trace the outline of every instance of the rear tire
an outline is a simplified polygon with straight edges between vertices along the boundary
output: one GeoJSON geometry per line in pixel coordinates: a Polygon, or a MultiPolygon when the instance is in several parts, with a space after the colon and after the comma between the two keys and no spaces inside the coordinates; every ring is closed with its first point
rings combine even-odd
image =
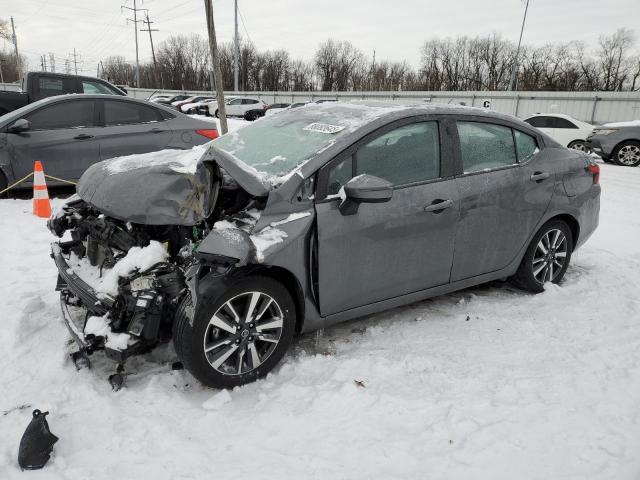
{"type": "Polygon", "coordinates": [[[573,239],[571,231],[567,224],[561,220],[551,220],[541,227],[538,232],[533,238],[526,252],[516,273],[512,278],[513,283],[525,290],[535,293],[540,293],[544,291],[545,282],[560,283],[569,265],[573,248],[573,239]]]}
{"type": "Polygon", "coordinates": [[[296,322],[296,309],[292,297],[283,285],[269,277],[253,276],[241,279],[216,299],[204,299],[193,321],[188,317],[192,299],[187,295],[178,309],[173,328],[173,342],[177,354],[187,370],[204,385],[215,388],[231,388],[251,382],[264,376],[278,364],[285,354],[292,340],[296,322]]]}
{"type": "Polygon", "coordinates": [[[633,141],[626,141],[617,146],[613,151],[610,158],[618,165],[623,166],[635,167],[640,165],[640,142],[631,140],[633,141]]]}
{"type": "Polygon", "coordinates": [[[214,116],[217,118],[219,118],[219,110],[216,110],[214,116]]]}

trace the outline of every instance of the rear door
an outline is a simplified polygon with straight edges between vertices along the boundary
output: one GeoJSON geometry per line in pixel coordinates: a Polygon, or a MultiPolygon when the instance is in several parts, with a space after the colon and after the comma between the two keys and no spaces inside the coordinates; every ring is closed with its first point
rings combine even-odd
{"type": "Polygon", "coordinates": [[[458,203],[455,182],[451,174],[450,150],[445,124],[432,117],[396,122],[366,137],[320,171],[318,185],[319,199],[316,203],[318,256],[318,283],[320,310],[323,316],[448,283],[452,261],[455,231],[458,219],[458,203]],[[345,216],[339,212],[340,190],[352,177],[364,173],[386,179],[394,184],[393,198],[385,203],[360,204],[357,214],[345,216]],[[431,208],[434,203],[443,203],[443,208],[435,211],[431,208]]]}
{"type": "Polygon", "coordinates": [[[65,99],[36,109],[23,117],[31,123],[31,129],[25,133],[7,135],[13,171],[16,177],[20,178],[33,171],[34,160],[41,160],[45,173],[67,180],[77,180],[88,167],[99,160],[99,149],[96,137],[100,129],[96,124],[95,100],[91,99],[65,99]]]}
{"type": "Polygon", "coordinates": [[[456,182],[460,198],[460,218],[455,243],[455,252],[451,277],[452,282],[496,271],[506,267],[516,256],[534,230],[549,205],[554,189],[554,162],[539,146],[540,139],[526,132],[514,129],[510,125],[483,118],[466,117],[455,122],[460,145],[456,182]]]}
{"type": "Polygon", "coordinates": [[[243,105],[242,104],[244,99],[238,98],[228,101],[230,102],[225,105],[226,109],[226,114],[234,116],[239,116],[243,115],[244,111],[242,109],[243,105]]]}
{"type": "Polygon", "coordinates": [[[99,140],[100,150],[100,156],[102,160],[120,156],[163,150],[171,141],[173,133],[160,110],[150,105],[132,101],[115,99],[98,100],[101,122],[104,126],[101,131],[99,140]]]}

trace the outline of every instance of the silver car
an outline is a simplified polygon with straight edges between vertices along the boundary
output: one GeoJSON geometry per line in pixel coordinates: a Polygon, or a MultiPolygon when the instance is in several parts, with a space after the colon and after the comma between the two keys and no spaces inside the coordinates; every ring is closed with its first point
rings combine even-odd
{"type": "Polygon", "coordinates": [[[519,119],[478,109],[337,103],[311,104],[265,118],[210,143],[200,158],[175,156],[146,166],[141,156],[93,165],[83,176],[77,190],[79,197],[68,204],[48,225],[60,237],[70,230],[72,241],[53,243],[53,257],[59,272],[58,284],[65,319],[83,355],[102,349],[118,362],[171,340],[182,363],[203,384],[227,389],[265,376],[282,359],[294,335],[485,282],[507,278],[528,291],[541,292],[547,282],[559,283],[567,270],[573,251],[586,241],[599,224],[599,166],[585,153],[568,149],[519,119]]]}
{"type": "MultiPolygon", "coordinates": [[[[32,172],[35,160],[41,160],[45,173],[65,180],[76,181],[88,167],[102,160],[120,156],[169,149],[189,149],[218,137],[216,123],[192,118],[167,107],[123,96],[99,95],[61,95],[40,100],[0,117],[0,191],[32,172]]],[[[29,188],[33,183],[30,177],[16,188],[29,188]]],[[[51,179],[50,185],[62,184],[51,179]]]]}
{"type": "Polygon", "coordinates": [[[635,121],[610,123],[597,127],[592,134],[587,139],[587,146],[595,153],[602,157],[604,161],[614,163],[623,166],[636,166],[640,165],[640,119],[635,121]]]}

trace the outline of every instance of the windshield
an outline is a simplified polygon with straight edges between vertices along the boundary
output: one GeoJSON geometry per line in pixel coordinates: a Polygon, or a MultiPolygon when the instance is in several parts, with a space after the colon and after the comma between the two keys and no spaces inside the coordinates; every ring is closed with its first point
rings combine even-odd
{"type": "Polygon", "coordinates": [[[335,143],[339,137],[344,136],[378,117],[404,107],[390,106],[372,106],[353,104],[312,104],[292,110],[286,110],[276,115],[263,118],[252,124],[222,136],[213,142],[216,147],[232,155],[260,172],[277,177],[286,175],[318,153],[335,143]]]}

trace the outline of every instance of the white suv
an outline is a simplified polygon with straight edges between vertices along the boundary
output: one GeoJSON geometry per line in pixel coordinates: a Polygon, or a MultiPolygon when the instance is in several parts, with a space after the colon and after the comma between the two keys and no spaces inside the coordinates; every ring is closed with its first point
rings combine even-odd
{"type": "MultiPolygon", "coordinates": [[[[233,97],[225,100],[226,115],[231,116],[235,116],[244,117],[245,113],[250,110],[258,110],[267,108],[267,104],[261,100],[245,97],[233,97]]],[[[217,102],[212,102],[208,104],[209,114],[219,118],[217,102]]]]}

